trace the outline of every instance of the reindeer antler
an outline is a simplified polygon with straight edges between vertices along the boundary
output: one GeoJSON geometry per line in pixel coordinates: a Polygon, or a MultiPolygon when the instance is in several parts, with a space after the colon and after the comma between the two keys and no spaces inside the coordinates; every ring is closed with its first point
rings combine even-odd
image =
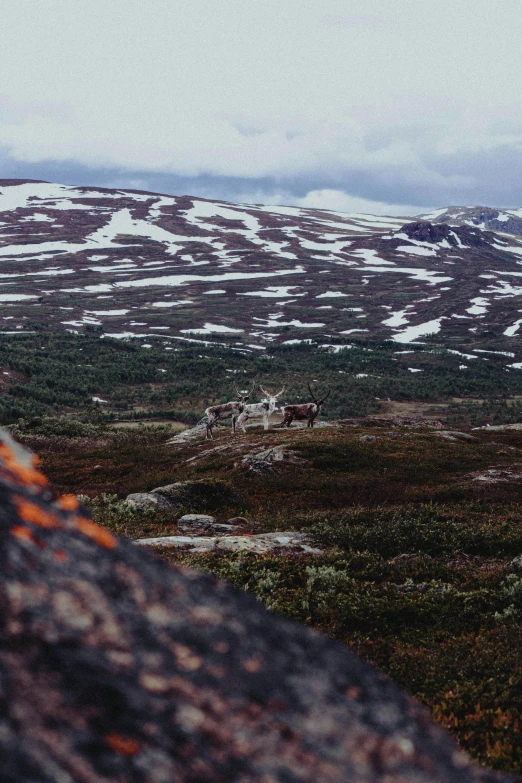
{"type": "Polygon", "coordinates": [[[317,405],[317,403],[318,401],[313,393],[309,383],[307,384],[308,388],[308,389],[312,397],[312,398],[317,405]]]}
{"type": "Polygon", "coordinates": [[[254,380],[252,384],[252,386],[248,394],[244,395],[243,396],[244,401],[245,400],[249,399],[252,395],[254,391],[256,384],[256,380],[254,380]]]}
{"type": "Polygon", "coordinates": [[[281,390],[278,394],[274,395],[272,395],[276,398],[277,398],[282,395],[285,389],[285,386],[283,386],[281,390]]]}
{"type": "Polygon", "coordinates": [[[330,396],[331,390],[329,390],[325,397],[321,399],[320,399],[318,404],[321,405],[325,402],[328,397],[330,396]]]}
{"type": "Polygon", "coordinates": [[[259,388],[262,393],[267,397],[269,397],[273,396],[260,385],[259,388]]]}

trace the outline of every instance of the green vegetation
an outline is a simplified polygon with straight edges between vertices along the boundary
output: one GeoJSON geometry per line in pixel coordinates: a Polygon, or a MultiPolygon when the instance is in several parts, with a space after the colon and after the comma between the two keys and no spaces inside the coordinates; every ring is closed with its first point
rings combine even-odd
{"type": "Polygon", "coordinates": [[[435,430],[346,426],[308,430],[255,429],[234,439],[226,428],[217,428],[215,442],[194,441],[175,446],[167,443],[182,422],[197,422],[207,405],[232,398],[234,382],[244,389],[254,378],[271,388],[287,385],[286,400],[307,400],[306,382],[332,390],[323,418],[333,419],[379,412],[383,401],[425,403],[423,410],[435,418],[446,415],[449,427],[519,421],[522,416],[522,372],[506,368],[504,359],[475,360],[459,371],[460,358],[430,343],[405,357],[389,342],[366,342],[341,350],[308,345],[272,346],[264,353],[222,347],[155,341],[153,348],[91,335],[35,335],[0,338],[0,420],[39,454],[56,492],[80,493],[98,522],[131,539],[176,533],[179,514],[198,510],[216,513],[221,521],[240,514],[249,520],[247,531],[305,530],[323,550],[319,555],[192,554],[163,548],[158,554],[172,563],[203,568],[254,594],[271,610],[314,627],[349,646],[426,704],[434,715],[478,761],[498,769],[522,773],[522,750],[518,737],[522,708],[519,673],[522,667],[522,568],[511,562],[522,553],[522,433],[477,431],[471,440],[447,440],[435,430]],[[176,511],[133,512],[122,502],[125,495],[188,479],[203,480],[210,492],[176,511]],[[298,459],[276,465],[275,472],[258,477],[242,466],[242,455],[275,445],[292,450],[298,459]],[[500,466],[508,477],[497,483],[475,480],[478,472],[500,466]],[[164,422],[151,427],[141,421],[154,418],[164,422]],[[429,408],[444,401],[446,409],[429,408]],[[409,365],[424,372],[410,373],[409,365]]]}
{"type": "Polygon", "coordinates": [[[329,419],[377,412],[383,400],[437,402],[457,397],[487,399],[487,406],[469,405],[453,409],[453,423],[512,420],[521,414],[522,405],[507,405],[505,397],[522,394],[522,371],[505,368],[506,359],[498,355],[470,362],[466,370],[459,369],[461,358],[437,346],[428,344],[406,356],[396,350],[401,347],[389,341],[354,342],[342,350],[342,341],[334,340],[335,346],[320,348],[316,344],[272,345],[265,353],[234,346],[224,347],[152,339],[153,348],[142,349],[141,342],[104,339],[96,335],[38,334],[0,336],[0,423],[9,424],[23,419],[69,413],[85,417],[92,408],[100,408],[105,420],[156,418],[175,420],[191,424],[200,419],[206,406],[234,397],[233,382],[245,386],[254,378],[274,387],[286,384],[285,398],[296,402],[308,400],[307,382],[316,379],[317,387],[332,389],[324,414],[329,419]],[[407,369],[412,362],[421,372],[412,373],[407,369]],[[92,398],[100,398],[107,402],[99,403],[92,398]]]}
{"type": "Polygon", "coordinates": [[[522,451],[522,433],[479,432],[473,441],[447,441],[435,431],[344,427],[309,430],[255,430],[234,440],[226,430],[219,430],[215,442],[169,446],[170,428],[143,426],[118,432],[102,425],[95,437],[51,437],[26,432],[23,438],[41,454],[44,469],[58,491],[82,493],[96,520],[123,536],[134,538],[177,533],[176,521],[181,513],[204,510],[205,500],[171,512],[133,512],[121,501],[125,494],[193,478],[220,487],[217,517],[223,521],[234,514],[248,517],[248,532],[291,529],[307,531],[324,550],[321,555],[227,553],[191,554],[166,548],[157,552],[171,563],[205,569],[255,595],[272,611],[309,625],[349,646],[426,704],[436,718],[476,760],[498,769],[522,772],[522,750],[519,740],[522,700],[519,683],[522,664],[522,569],[511,561],[522,552],[522,480],[518,483],[522,451]],[[292,449],[304,462],[281,464],[273,474],[256,476],[241,466],[240,455],[276,444],[292,449]],[[473,481],[477,472],[500,465],[514,474],[513,480],[495,483],[473,481]],[[375,440],[360,440],[370,434],[375,440]]]}

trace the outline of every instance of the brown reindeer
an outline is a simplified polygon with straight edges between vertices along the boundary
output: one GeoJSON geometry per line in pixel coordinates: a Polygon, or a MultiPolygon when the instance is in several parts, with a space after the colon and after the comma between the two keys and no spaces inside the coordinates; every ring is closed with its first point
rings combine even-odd
{"type": "Polygon", "coordinates": [[[314,402],[309,403],[290,405],[284,406],[283,411],[284,418],[280,425],[282,427],[289,427],[294,418],[298,421],[307,421],[307,427],[313,428],[315,419],[318,417],[322,406],[330,394],[330,390],[323,399],[317,399],[312,391],[309,383],[308,388],[314,402]]]}
{"type": "Polygon", "coordinates": [[[251,397],[255,387],[255,380],[248,394],[242,394],[234,384],[234,388],[238,398],[237,402],[233,401],[209,407],[205,412],[207,418],[206,427],[206,439],[213,439],[213,428],[220,421],[231,418],[232,422],[233,433],[236,434],[236,422],[241,413],[244,411],[247,400],[251,397]]]}

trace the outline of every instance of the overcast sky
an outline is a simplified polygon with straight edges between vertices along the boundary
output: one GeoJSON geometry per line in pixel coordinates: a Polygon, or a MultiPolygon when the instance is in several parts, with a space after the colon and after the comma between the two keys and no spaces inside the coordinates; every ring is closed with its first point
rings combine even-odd
{"type": "Polygon", "coordinates": [[[457,204],[522,205],[522,0],[231,0],[0,0],[0,176],[53,180],[67,183],[127,187],[250,202],[296,204],[342,210],[414,214],[426,208],[457,204]]]}

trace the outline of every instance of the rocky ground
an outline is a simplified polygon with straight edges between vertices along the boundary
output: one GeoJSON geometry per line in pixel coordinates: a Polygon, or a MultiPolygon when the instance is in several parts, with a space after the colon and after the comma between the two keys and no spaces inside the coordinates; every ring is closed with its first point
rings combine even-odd
{"type": "Polygon", "coordinates": [[[88,519],[72,494],[52,502],[45,478],[35,468],[35,459],[3,434],[0,449],[0,543],[2,624],[0,630],[0,749],[2,753],[2,779],[10,783],[103,783],[129,781],[159,783],[176,780],[192,783],[268,783],[353,781],[357,783],[465,783],[510,780],[477,767],[429,717],[426,711],[347,649],[301,626],[270,614],[250,597],[205,575],[172,568],[130,542],[121,540],[88,519]]]}
{"type": "Polygon", "coordinates": [[[273,612],[312,627],[352,649],[429,707],[432,714],[478,762],[503,771],[522,772],[522,755],[518,735],[522,709],[516,673],[522,666],[522,583],[520,565],[522,550],[522,434],[518,429],[456,429],[433,417],[422,421],[418,415],[354,418],[312,430],[253,427],[234,438],[227,427],[216,428],[214,441],[206,441],[198,431],[174,438],[163,430],[136,429],[93,438],[31,438],[58,492],[81,493],[99,524],[133,541],[150,540],[138,549],[153,551],[170,564],[206,570],[253,595],[273,612]]]}

